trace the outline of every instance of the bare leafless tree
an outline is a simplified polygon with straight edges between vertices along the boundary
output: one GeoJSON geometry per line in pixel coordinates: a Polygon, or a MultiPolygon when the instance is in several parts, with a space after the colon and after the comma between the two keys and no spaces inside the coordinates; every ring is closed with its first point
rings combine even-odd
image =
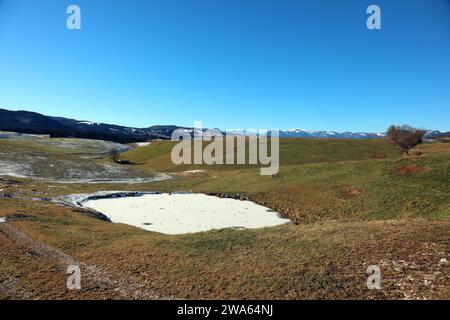
{"type": "Polygon", "coordinates": [[[117,149],[111,149],[109,152],[109,157],[113,162],[117,162],[119,159],[120,151],[117,149]]]}
{"type": "Polygon", "coordinates": [[[393,125],[389,127],[387,134],[388,137],[395,145],[399,147],[405,152],[409,155],[409,150],[413,147],[421,143],[423,136],[426,133],[422,130],[416,129],[408,125],[396,126],[393,125]]]}

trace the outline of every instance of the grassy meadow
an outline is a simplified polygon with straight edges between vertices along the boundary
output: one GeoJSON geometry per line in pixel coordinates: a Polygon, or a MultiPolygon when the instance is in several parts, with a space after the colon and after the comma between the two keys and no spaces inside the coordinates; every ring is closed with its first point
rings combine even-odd
{"type": "MultiPolygon", "coordinates": [[[[167,172],[176,179],[142,184],[66,184],[3,176],[0,180],[1,193],[23,198],[0,197],[0,217],[7,217],[8,225],[18,231],[12,231],[0,223],[0,240],[4,248],[0,252],[0,298],[72,299],[93,298],[105,299],[136,298],[135,293],[156,293],[160,297],[207,299],[253,299],[392,299],[449,298],[449,266],[439,262],[448,258],[450,239],[450,183],[450,143],[437,143],[420,145],[421,156],[404,156],[387,140],[280,139],[280,172],[274,176],[260,176],[259,168],[246,165],[222,166],[174,166],[170,160],[170,153],[174,143],[160,141],[122,153],[121,157],[136,163],[123,169],[141,173],[167,172]],[[291,218],[296,223],[272,228],[249,230],[218,230],[193,234],[171,236],[147,231],[125,225],[108,223],[88,216],[81,210],[46,201],[32,200],[37,197],[48,198],[75,193],[86,193],[100,190],[185,191],[246,196],[291,218]],[[48,250],[47,245],[82,263],[86,274],[82,291],[68,291],[65,286],[67,257],[48,250]],[[367,290],[365,269],[372,264],[380,265],[383,277],[382,290],[367,290]],[[116,290],[117,283],[100,278],[92,266],[114,279],[121,279],[120,290],[116,290]],[[15,239],[17,232],[27,235],[15,239]]],[[[101,159],[79,158],[94,168],[100,164],[113,165],[102,146],[68,151],[63,147],[44,142],[12,141],[0,140],[0,161],[25,153],[39,155],[64,161],[78,159],[77,153],[97,154],[101,159]]]]}

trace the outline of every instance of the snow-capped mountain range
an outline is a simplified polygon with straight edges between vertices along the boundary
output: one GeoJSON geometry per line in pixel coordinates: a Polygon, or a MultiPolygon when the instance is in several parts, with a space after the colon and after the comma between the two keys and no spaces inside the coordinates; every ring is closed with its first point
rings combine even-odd
{"type": "MultiPolygon", "coordinates": [[[[385,138],[387,134],[386,132],[371,133],[367,132],[353,132],[345,131],[347,132],[325,131],[310,130],[296,129],[293,129],[285,131],[280,131],[280,137],[291,138],[299,137],[308,138],[337,138],[360,139],[372,139],[385,138]]],[[[447,133],[443,133],[437,130],[425,130],[425,134],[424,137],[429,139],[442,136],[443,135],[447,135],[447,133]]]]}
{"type": "MultiPolygon", "coordinates": [[[[210,136],[211,132],[206,132],[207,129],[201,129],[182,127],[174,125],[159,125],[142,128],[136,128],[95,122],[84,120],[83,121],[59,117],[48,116],[33,112],[25,111],[13,111],[0,109],[0,131],[9,131],[22,133],[43,134],[48,134],[53,137],[72,137],[105,140],[123,143],[149,141],[157,139],[161,139],[165,140],[170,139],[174,130],[181,129],[192,135],[196,132],[201,134],[204,138],[210,136]]],[[[387,133],[349,132],[323,131],[296,129],[282,130],[279,133],[281,138],[302,138],[373,139],[385,138],[387,133]]],[[[450,134],[434,130],[427,130],[425,136],[426,139],[434,138],[444,136],[449,136],[450,134]]]]}
{"type": "Polygon", "coordinates": [[[371,139],[382,138],[386,137],[386,133],[382,132],[378,133],[356,132],[348,132],[325,131],[308,130],[298,129],[292,129],[285,131],[280,131],[280,137],[291,138],[299,137],[308,138],[342,138],[365,139],[371,139]]]}

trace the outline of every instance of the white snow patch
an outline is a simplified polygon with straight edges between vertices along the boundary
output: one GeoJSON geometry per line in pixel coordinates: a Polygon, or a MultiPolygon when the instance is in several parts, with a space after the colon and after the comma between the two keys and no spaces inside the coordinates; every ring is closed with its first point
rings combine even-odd
{"type": "Polygon", "coordinates": [[[5,223],[6,222],[6,218],[4,217],[0,217],[0,223],[5,223]]]}
{"type": "Polygon", "coordinates": [[[220,198],[201,194],[169,194],[147,194],[137,197],[125,197],[108,199],[90,200],[84,202],[83,206],[96,210],[106,215],[115,223],[122,223],[165,234],[179,234],[192,233],[225,228],[259,228],[268,227],[290,223],[289,219],[282,218],[280,214],[270,209],[256,204],[250,201],[244,201],[220,198]]]}
{"type": "Polygon", "coordinates": [[[100,123],[88,121],[80,121],[77,123],[82,124],[84,124],[92,126],[93,125],[97,125],[100,123]]]}
{"type": "Polygon", "coordinates": [[[136,146],[140,147],[144,147],[147,146],[151,144],[151,142],[138,142],[137,141],[136,146]]]}

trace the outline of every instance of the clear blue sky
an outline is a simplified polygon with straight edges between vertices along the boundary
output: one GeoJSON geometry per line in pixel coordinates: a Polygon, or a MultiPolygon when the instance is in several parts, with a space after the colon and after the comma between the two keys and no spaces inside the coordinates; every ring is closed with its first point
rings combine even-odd
{"type": "Polygon", "coordinates": [[[202,120],[205,126],[223,128],[300,128],[345,131],[383,131],[391,124],[407,124],[430,129],[450,130],[450,0],[390,0],[386,1],[328,0],[78,0],[0,0],[0,108],[31,110],[46,114],[140,127],[158,124],[174,124],[192,126],[194,120],[202,120]],[[377,3],[382,9],[382,30],[372,32],[366,28],[366,7],[377,3]],[[71,31],[66,28],[66,7],[71,4],[80,5],[82,13],[82,31],[71,31]]]}

